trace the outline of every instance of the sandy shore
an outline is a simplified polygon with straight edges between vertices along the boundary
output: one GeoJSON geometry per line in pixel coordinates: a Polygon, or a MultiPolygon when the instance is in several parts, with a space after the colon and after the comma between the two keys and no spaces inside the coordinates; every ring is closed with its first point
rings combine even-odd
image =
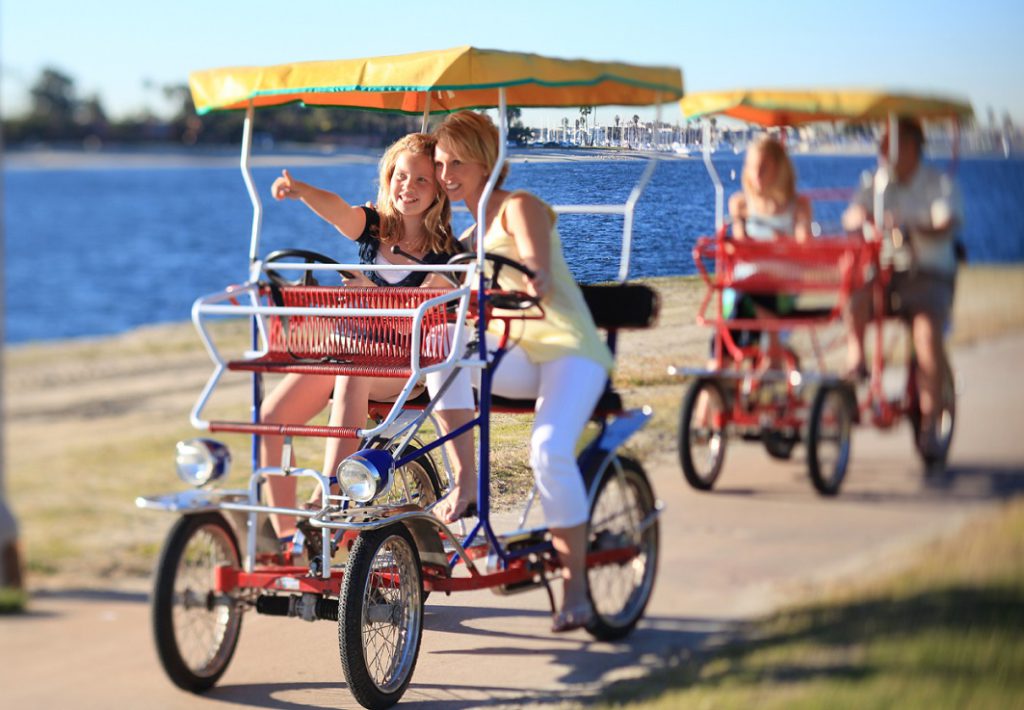
{"type": "MultiPolygon", "coordinates": [[[[6,484],[9,498],[20,523],[32,584],[80,586],[141,577],[149,572],[171,517],[139,511],[132,505],[136,495],[180,489],[171,461],[175,441],[195,435],[187,416],[212,367],[190,323],[148,327],[112,337],[8,347],[4,355],[4,411],[6,427],[6,484]]],[[[693,277],[650,280],[662,292],[663,308],[659,324],[653,330],[623,334],[617,380],[628,405],[651,404],[657,413],[654,423],[637,442],[638,452],[671,448],[682,383],[665,374],[667,365],[700,365],[706,351],[708,332],[692,324],[703,288],[693,277]]],[[[951,339],[954,347],[1024,329],[1024,267],[971,267],[965,269],[959,284],[951,339]]],[[[239,377],[220,388],[216,406],[243,412],[249,395],[245,378],[239,377]]],[[[224,437],[236,455],[233,483],[243,482],[248,462],[247,438],[224,437]]],[[[523,444],[514,429],[495,456],[508,461],[522,459],[523,444]]],[[[299,455],[315,465],[321,453],[315,442],[299,447],[299,455]]],[[[241,325],[224,337],[242,339],[241,325]]],[[[513,473],[525,475],[525,462],[520,462],[513,473]]]]}

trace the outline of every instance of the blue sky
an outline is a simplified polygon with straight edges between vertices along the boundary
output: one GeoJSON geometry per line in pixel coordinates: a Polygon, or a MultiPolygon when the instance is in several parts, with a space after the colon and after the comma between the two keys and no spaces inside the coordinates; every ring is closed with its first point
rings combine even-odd
{"type": "MultiPolygon", "coordinates": [[[[977,0],[973,2],[874,0],[846,3],[791,1],[590,0],[586,2],[514,1],[379,2],[311,0],[303,3],[226,0],[180,0],[168,3],[109,0],[104,2],[9,0],[0,5],[1,110],[7,115],[20,111],[26,91],[44,66],[55,66],[74,78],[80,97],[98,93],[109,114],[119,118],[145,107],[161,108],[159,92],[144,86],[185,82],[190,69],[393,54],[463,45],[540,53],[552,56],[682,66],[688,91],[761,86],[860,86],[926,91],[968,98],[983,121],[990,106],[1000,118],[1005,110],[1021,125],[1024,119],[1024,1],[977,0]]],[[[670,107],[663,116],[670,119],[676,115],[670,107]]]]}

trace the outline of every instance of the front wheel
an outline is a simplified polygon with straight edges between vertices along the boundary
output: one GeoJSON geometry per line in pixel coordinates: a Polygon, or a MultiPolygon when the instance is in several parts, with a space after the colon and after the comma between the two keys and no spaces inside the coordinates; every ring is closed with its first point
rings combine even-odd
{"type": "Polygon", "coordinates": [[[652,593],[659,551],[659,536],[654,495],[645,473],[639,463],[623,457],[613,457],[595,477],[588,530],[588,554],[608,554],[608,560],[588,566],[588,592],[595,614],[586,631],[599,640],[616,640],[629,634],[641,617],[652,593]],[[626,557],[615,553],[629,551],[626,557]]]}
{"type": "Polygon", "coordinates": [[[423,596],[420,560],[413,538],[405,526],[399,523],[361,533],[351,550],[341,590],[339,609],[339,647],[343,671],[350,690],[358,702],[366,708],[379,709],[391,707],[399,701],[410,681],[416,664],[421,640],[423,613],[423,596]]]}
{"type": "Polygon", "coordinates": [[[704,491],[711,490],[720,474],[726,449],[727,435],[726,427],[728,415],[725,396],[720,385],[711,379],[698,379],[691,384],[683,400],[678,437],[678,451],[681,465],[686,479],[694,488],[704,491]]]}
{"type": "Polygon", "coordinates": [[[947,361],[941,374],[940,391],[940,398],[934,424],[934,433],[929,437],[922,434],[922,417],[920,407],[918,380],[919,375],[916,358],[911,361],[909,379],[911,398],[908,414],[911,422],[915,448],[926,466],[930,469],[937,465],[945,465],[951,445],[954,429],[956,413],[956,395],[955,382],[952,370],[947,361]]]}
{"type": "Polygon", "coordinates": [[[833,496],[838,493],[844,479],[851,453],[851,436],[854,417],[854,397],[847,386],[828,384],[820,387],[816,393],[811,406],[807,442],[807,456],[810,477],[815,488],[821,495],[833,496]]]}
{"type": "Polygon", "coordinates": [[[152,605],[152,624],[159,657],[165,671],[175,685],[190,692],[201,692],[213,686],[225,671],[236,648],[242,620],[242,606],[231,594],[218,591],[214,582],[219,567],[240,568],[240,557],[234,531],[218,512],[183,516],[172,529],[166,541],[158,563],[152,605]]]}

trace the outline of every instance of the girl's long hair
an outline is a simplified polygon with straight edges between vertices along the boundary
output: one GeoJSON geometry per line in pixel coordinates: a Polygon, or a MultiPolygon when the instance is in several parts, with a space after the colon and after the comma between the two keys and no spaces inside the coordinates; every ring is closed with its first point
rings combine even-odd
{"type": "MultiPolygon", "coordinates": [[[[404,222],[401,214],[395,208],[390,199],[390,184],[399,155],[406,151],[416,155],[423,155],[433,165],[433,153],[436,142],[433,136],[421,133],[411,133],[393,143],[382,156],[379,166],[379,188],[377,202],[377,210],[380,216],[379,241],[386,245],[399,243],[404,235],[404,222]]],[[[437,181],[435,172],[433,179],[436,192],[434,201],[423,214],[425,243],[420,246],[426,251],[433,253],[454,253],[459,251],[450,227],[451,213],[450,202],[445,191],[437,181]]]]}
{"type": "MultiPolygon", "coordinates": [[[[434,129],[433,136],[437,142],[443,141],[451,148],[454,155],[464,162],[472,162],[485,166],[488,173],[492,171],[498,159],[500,135],[497,128],[488,116],[471,111],[460,111],[447,116],[441,124],[434,129]]],[[[501,187],[508,173],[507,161],[502,167],[495,189],[501,187]]]]}
{"type": "Polygon", "coordinates": [[[777,174],[775,184],[767,187],[766,192],[773,197],[779,198],[780,203],[784,205],[790,204],[796,196],[795,180],[795,173],[790,159],[783,144],[777,139],[771,136],[761,136],[748,148],[742,174],[742,184],[743,190],[748,196],[756,193],[750,173],[753,168],[753,157],[755,151],[760,152],[763,160],[767,159],[773,161],[777,167],[777,174]]]}

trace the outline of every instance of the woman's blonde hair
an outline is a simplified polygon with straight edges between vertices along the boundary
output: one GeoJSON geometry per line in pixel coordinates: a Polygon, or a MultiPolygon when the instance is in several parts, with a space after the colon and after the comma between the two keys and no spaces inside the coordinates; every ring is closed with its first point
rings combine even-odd
{"type": "Polygon", "coordinates": [[[777,168],[775,183],[771,186],[767,186],[765,192],[776,198],[783,204],[788,204],[796,197],[795,178],[795,171],[785,148],[779,140],[771,136],[761,136],[747,149],[742,176],[742,184],[743,190],[747,195],[757,194],[752,182],[753,156],[760,153],[762,160],[767,159],[773,161],[777,168]]]}
{"type": "MultiPolygon", "coordinates": [[[[483,165],[490,174],[498,160],[500,138],[498,130],[488,116],[471,111],[461,111],[447,115],[443,122],[434,129],[433,136],[438,143],[443,141],[451,148],[454,155],[464,162],[471,162],[483,165]]],[[[502,167],[495,189],[501,187],[508,173],[507,161],[502,167]]]]}
{"type": "MultiPolygon", "coordinates": [[[[383,245],[399,243],[404,235],[404,221],[392,203],[390,196],[390,182],[394,173],[399,155],[404,152],[425,156],[433,166],[433,153],[436,142],[432,136],[420,132],[407,135],[393,143],[385,152],[379,164],[379,188],[377,202],[377,210],[380,216],[379,240],[383,245]]],[[[450,228],[451,211],[450,202],[441,185],[437,182],[436,174],[432,172],[436,192],[434,201],[423,215],[425,240],[421,247],[426,251],[434,253],[453,253],[458,250],[450,228]]]]}

